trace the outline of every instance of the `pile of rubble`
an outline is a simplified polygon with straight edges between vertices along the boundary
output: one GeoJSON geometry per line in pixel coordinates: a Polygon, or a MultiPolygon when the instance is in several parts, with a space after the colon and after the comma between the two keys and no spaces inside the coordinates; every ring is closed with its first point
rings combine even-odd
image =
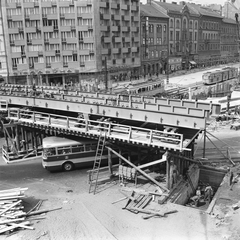
{"type": "Polygon", "coordinates": [[[16,231],[22,229],[34,230],[34,227],[32,225],[32,221],[35,220],[44,219],[44,216],[34,216],[41,214],[51,211],[56,210],[61,208],[57,208],[48,210],[38,210],[41,206],[43,201],[41,200],[31,209],[27,212],[24,211],[23,199],[25,198],[25,192],[28,188],[14,188],[16,189],[1,190],[0,193],[0,234],[8,234],[16,231]]]}

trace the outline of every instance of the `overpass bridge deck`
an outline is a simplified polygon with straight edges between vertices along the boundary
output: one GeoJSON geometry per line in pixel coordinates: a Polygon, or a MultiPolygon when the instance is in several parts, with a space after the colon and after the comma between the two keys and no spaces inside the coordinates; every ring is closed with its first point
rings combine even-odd
{"type": "Polygon", "coordinates": [[[113,98],[106,98],[107,96],[101,98],[99,95],[91,96],[68,95],[63,97],[59,93],[51,97],[37,96],[39,97],[32,96],[28,96],[21,94],[10,94],[0,93],[0,100],[6,100],[9,105],[25,106],[29,107],[53,109],[63,111],[82,113],[89,115],[96,115],[114,118],[125,119],[146,122],[150,122],[158,124],[171,125],[181,127],[188,127],[196,129],[205,128],[206,120],[210,114],[216,114],[220,109],[220,105],[214,104],[194,102],[194,101],[170,99],[144,98],[137,96],[128,96],[126,101],[126,96],[120,96],[113,98]]]}
{"type": "Polygon", "coordinates": [[[51,114],[45,114],[38,112],[30,111],[26,111],[19,109],[9,109],[8,118],[17,122],[22,125],[28,126],[32,128],[39,128],[41,129],[46,128],[60,132],[64,132],[71,135],[80,136],[84,137],[97,139],[102,131],[106,131],[106,138],[112,141],[117,142],[124,142],[130,144],[152,147],[162,148],[167,150],[182,151],[192,151],[188,147],[191,142],[191,139],[186,139],[183,134],[179,134],[179,133],[162,131],[144,128],[130,126],[109,122],[104,121],[84,120],[80,120],[76,118],[62,116],[51,114]]]}

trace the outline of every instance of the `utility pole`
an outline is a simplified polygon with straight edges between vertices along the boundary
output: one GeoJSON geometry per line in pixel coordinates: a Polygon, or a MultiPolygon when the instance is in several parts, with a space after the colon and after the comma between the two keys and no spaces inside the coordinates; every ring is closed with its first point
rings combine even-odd
{"type": "Polygon", "coordinates": [[[167,51],[167,55],[166,70],[166,83],[169,84],[169,44],[168,42],[167,51]]]}
{"type": "Polygon", "coordinates": [[[108,75],[107,62],[107,57],[105,57],[105,90],[107,93],[108,89],[108,75]]]}

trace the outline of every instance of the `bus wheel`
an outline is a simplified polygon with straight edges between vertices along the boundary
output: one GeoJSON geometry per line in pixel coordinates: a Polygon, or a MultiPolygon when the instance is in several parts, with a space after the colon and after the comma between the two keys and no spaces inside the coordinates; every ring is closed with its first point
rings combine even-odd
{"type": "Polygon", "coordinates": [[[69,162],[65,162],[63,165],[63,170],[65,171],[69,171],[73,170],[74,166],[73,163],[69,162]]]}

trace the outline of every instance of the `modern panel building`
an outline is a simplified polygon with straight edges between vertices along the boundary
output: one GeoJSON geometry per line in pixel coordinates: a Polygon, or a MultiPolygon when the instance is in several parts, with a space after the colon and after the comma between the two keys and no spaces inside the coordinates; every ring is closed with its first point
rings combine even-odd
{"type": "Polygon", "coordinates": [[[1,5],[5,35],[5,42],[8,59],[7,60],[9,68],[9,82],[20,84],[59,85],[75,85],[84,90],[97,87],[104,87],[104,82],[109,82],[104,73],[105,70],[118,71],[121,67],[121,71],[130,72],[137,71],[140,65],[139,46],[139,0],[39,0],[2,0],[1,5]],[[127,70],[125,66],[131,66],[127,70]]]}
{"type": "Polygon", "coordinates": [[[4,38],[4,31],[1,12],[0,10],[0,83],[7,80],[8,74],[7,62],[6,53],[4,38]]]}

